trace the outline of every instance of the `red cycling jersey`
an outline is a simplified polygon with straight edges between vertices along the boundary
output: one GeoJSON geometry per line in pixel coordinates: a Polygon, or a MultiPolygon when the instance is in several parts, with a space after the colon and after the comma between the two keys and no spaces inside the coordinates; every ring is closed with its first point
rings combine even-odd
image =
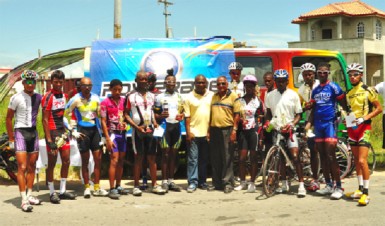
{"type": "Polygon", "coordinates": [[[45,94],[42,100],[42,107],[43,111],[49,111],[49,118],[48,122],[50,131],[51,130],[62,129],[64,128],[63,117],[66,103],[67,99],[67,94],[64,93],[60,91],[61,92],[59,92],[52,89],[50,91],[45,94]]]}

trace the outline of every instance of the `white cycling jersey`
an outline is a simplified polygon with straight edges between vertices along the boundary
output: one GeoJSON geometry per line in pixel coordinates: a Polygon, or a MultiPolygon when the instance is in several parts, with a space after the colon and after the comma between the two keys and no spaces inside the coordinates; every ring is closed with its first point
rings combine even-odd
{"type": "Polygon", "coordinates": [[[15,112],[15,119],[14,128],[25,128],[36,127],[36,121],[38,113],[39,107],[41,103],[42,96],[40,94],[36,93],[35,93],[31,96],[26,93],[22,91],[12,96],[9,103],[8,108],[14,110],[15,112]]]}

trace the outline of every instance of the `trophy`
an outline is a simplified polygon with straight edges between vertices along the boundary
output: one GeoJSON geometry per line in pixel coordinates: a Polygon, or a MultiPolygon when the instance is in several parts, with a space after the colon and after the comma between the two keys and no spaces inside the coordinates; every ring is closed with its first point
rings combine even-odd
{"type": "Polygon", "coordinates": [[[61,148],[66,142],[67,138],[67,136],[64,132],[59,138],[59,136],[55,138],[55,143],[57,146],[57,148],[61,148]]]}

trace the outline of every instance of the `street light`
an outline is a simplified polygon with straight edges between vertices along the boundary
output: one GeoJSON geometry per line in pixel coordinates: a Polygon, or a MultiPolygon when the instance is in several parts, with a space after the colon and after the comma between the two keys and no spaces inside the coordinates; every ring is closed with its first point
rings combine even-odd
{"type": "Polygon", "coordinates": [[[173,3],[166,0],[158,0],[158,4],[160,3],[164,4],[164,10],[163,14],[165,17],[165,30],[166,38],[170,38],[170,28],[168,26],[168,16],[171,16],[171,13],[168,12],[167,9],[169,5],[173,5],[173,3]]]}

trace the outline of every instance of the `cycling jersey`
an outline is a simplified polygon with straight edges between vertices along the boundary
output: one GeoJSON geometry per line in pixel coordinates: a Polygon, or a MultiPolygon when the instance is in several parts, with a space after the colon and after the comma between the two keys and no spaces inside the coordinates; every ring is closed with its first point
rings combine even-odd
{"type": "Polygon", "coordinates": [[[167,101],[168,106],[168,110],[169,116],[164,120],[168,123],[179,123],[178,119],[177,121],[176,119],[176,115],[181,113],[183,108],[183,100],[181,95],[177,92],[172,93],[172,94],[166,91],[165,93],[158,94],[156,97],[154,107],[154,111],[160,114],[163,110],[164,105],[167,101]]]}
{"type": "Polygon", "coordinates": [[[243,82],[240,82],[238,83],[234,81],[229,83],[229,87],[228,87],[231,91],[236,93],[238,97],[242,97],[245,93],[244,92],[244,86],[243,82]]]}
{"type": "Polygon", "coordinates": [[[36,127],[36,121],[40,104],[41,102],[42,96],[39,94],[35,93],[31,96],[23,91],[20,92],[12,96],[9,103],[8,108],[14,110],[15,112],[15,119],[14,128],[27,128],[36,127]]]}
{"type": "MultiPolygon", "coordinates": [[[[347,94],[347,102],[350,109],[354,114],[356,118],[364,117],[365,115],[369,114],[372,110],[373,105],[372,104],[373,102],[378,101],[378,95],[374,89],[365,85],[361,82],[357,85],[353,87],[347,94]]],[[[370,123],[372,121],[368,119],[366,123],[370,123]]]]}
{"type": "Polygon", "coordinates": [[[239,109],[240,109],[240,114],[243,121],[242,125],[244,130],[248,130],[256,127],[257,125],[256,119],[259,115],[263,114],[263,107],[258,98],[256,97],[252,98],[249,102],[250,103],[246,103],[246,101],[243,96],[242,98],[237,99],[236,104],[236,105],[240,105],[234,108],[239,109]]]}
{"type": "Polygon", "coordinates": [[[49,117],[48,121],[49,129],[51,130],[55,130],[64,128],[63,117],[64,112],[66,103],[67,95],[60,91],[59,92],[52,89],[48,92],[46,93],[42,99],[42,107],[43,111],[45,111],[49,112],[49,117]]]}
{"type": "Polygon", "coordinates": [[[123,116],[124,108],[124,97],[120,97],[120,98],[117,104],[111,97],[107,97],[101,102],[100,109],[100,113],[102,118],[106,118],[107,123],[107,127],[109,131],[117,130],[121,131],[125,131],[127,128],[127,126],[124,120],[124,114],[123,116]]]}
{"type": "Polygon", "coordinates": [[[144,121],[144,120],[148,120],[148,125],[152,125],[153,112],[152,107],[153,109],[155,99],[154,94],[148,92],[147,91],[145,95],[143,95],[139,92],[136,91],[129,93],[127,97],[126,98],[126,107],[130,112],[131,110],[131,117],[135,124],[139,125],[143,125],[144,121]]]}
{"type": "Polygon", "coordinates": [[[77,122],[79,126],[86,127],[95,127],[99,112],[100,104],[99,96],[93,93],[91,93],[89,99],[85,99],[81,93],[82,92],[78,93],[67,103],[66,108],[66,113],[69,114],[73,111],[76,116],[77,122]]]}
{"type": "Polygon", "coordinates": [[[321,84],[314,89],[313,89],[311,97],[311,102],[315,103],[314,110],[314,120],[327,121],[334,121],[336,116],[337,100],[340,100],[346,96],[339,85],[333,82],[327,81],[327,84],[321,84]]]}

